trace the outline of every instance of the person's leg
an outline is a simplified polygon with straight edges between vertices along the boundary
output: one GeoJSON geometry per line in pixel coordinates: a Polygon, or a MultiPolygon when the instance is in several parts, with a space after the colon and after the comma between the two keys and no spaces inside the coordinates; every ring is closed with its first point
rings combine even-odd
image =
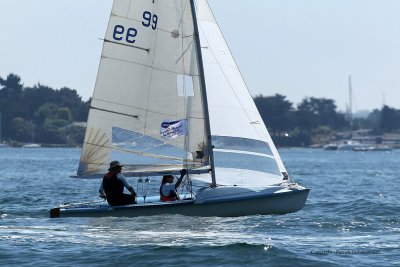
{"type": "Polygon", "coordinates": [[[111,197],[107,198],[107,200],[110,205],[111,206],[115,206],[132,204],[136,204],[136,202],[135,197],[129,194],[122,194],[124,195],[120,195],[117,197],[111,197]]]}
{"type": "Polygon", "coordinates": [[[122,196],[121,201],[123,204],[120,205],[136,204],[136,200],[135,197],[129,194],[123,194],[123,198],[122,196]]]}

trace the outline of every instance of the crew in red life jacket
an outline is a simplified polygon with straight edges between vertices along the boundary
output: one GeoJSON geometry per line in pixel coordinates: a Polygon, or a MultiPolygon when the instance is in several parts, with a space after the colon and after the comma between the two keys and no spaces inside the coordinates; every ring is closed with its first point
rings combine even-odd
{"type": "Polygon", "coordinates": [[[124,176],[121,172],[123,166],[117,161],[111,161],[109,171],[103,178],[99,191],[100,197],[106,198],[108,203],[112,206],[122,205],[135,204],[136,202],[136,193],[133,188],[133,187],[128,184],[124,176]],[[123,194],[124,186],[132,194],[123,194]]]}
{"type": "Polygon", "coordinates": [[[179,200],[179,197],[176,190],[182,182],[183,178],[187,172],[185,169],[180,170],[181,176],[175,184],[174,183],[174,176],[170,175],[164,175],[162,181],[160,188],[160,200],[164,202],[179,200]]]}

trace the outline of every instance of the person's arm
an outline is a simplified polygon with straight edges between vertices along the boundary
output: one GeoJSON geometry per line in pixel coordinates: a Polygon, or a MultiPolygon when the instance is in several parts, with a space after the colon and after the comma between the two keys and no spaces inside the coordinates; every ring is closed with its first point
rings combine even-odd
{"type": "Polygon", "coordinates": [[[102,182],[99,188],[99,197],[104,198],[106,197],[105,192],[104,194],[103,182],[102,182]]]}
{"type": "Polygon", "coordinates": [[[181,174],[180,178],[178,180],[175,185],[175,189],[177,189],[180,185],[183,179],[187,172],[187,171],[186,169],[182,169],[180,172],[181,174]]]}
{"type": "Polygon", "coordinates": [[[124,175],[120,173],[118,173],[117,176],[117,178],[121,180],[123,184],[132,195],[135,196],[137,195],[132,186],[130,186],[126,180],[124,175]]]}

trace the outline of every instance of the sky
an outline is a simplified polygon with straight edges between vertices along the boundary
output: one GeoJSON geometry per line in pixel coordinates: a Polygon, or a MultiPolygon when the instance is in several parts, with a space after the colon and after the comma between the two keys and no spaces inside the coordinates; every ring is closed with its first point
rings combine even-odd
{"type": "MultiPolygon", "coordinates": [[[[400,1],[396,0],[209,0],[210,5],[249,89],[253,96],[282,94],[296,106],[306,97],[328,98],[334,100],[340,110],[345,111],[349,104],[348,78],[351,74],[352,80],[353,111],[381,108],[383,104],[400,109],[400,15],[400,1]]],[[[0,0],[0,77],[4,78],[11,73],[19,74],[25,86],[32,86],[39,83],[57,89],[67,87],[77,90],[84,100],[89,99],[94,88],[102,46],[100,39],[104,37],[113,0],[0,0]]]]}

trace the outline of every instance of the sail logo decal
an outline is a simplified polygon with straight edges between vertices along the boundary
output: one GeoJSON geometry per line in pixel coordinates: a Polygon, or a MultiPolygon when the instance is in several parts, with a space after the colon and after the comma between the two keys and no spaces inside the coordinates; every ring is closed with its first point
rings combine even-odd
{"type": "Polygon", "coordinates": [[[185,119],[181,119],[183,120],[178,120],[172,121],[168,120],[164,120],[161,125],[160,130],[160,134],[162,138],[173,139],[178,137],[179,136],[184,136],[188,134],[187,124],[187,120],[185,119]]]}

